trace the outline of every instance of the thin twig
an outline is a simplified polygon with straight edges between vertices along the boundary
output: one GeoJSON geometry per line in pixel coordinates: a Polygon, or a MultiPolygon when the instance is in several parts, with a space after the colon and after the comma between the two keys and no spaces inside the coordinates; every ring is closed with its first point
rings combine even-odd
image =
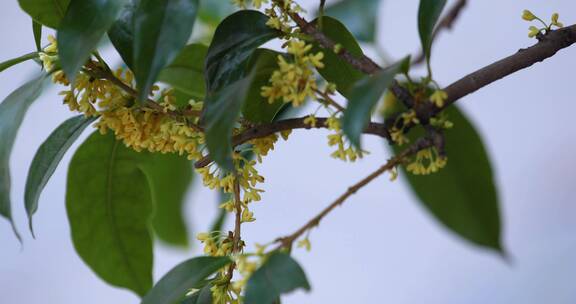
{"type": "Polygon", "coordinates": [[[327,93],[317,89],[313,90],[318,94],[325,100],[328,105],[331,105],[336,108],[339,112],[344,112],[345,110],[346,109],[339,104],[330,96],[327,93]]]}
{"type": "Polygon", "coordinates": [[[290,235],[276,239],[275,242],[280,243],[280,247],[286,248],[290,248],[295,240],[311,229],[318,226],[322,219],[339,206],[340,206],[352,195],[384,173],[391,170],[402,163],[405,159],[423,149],[431,147],[434,143],[432,139],[426,137],[420,139],[409,147],[372,173],[357,183],[352,186],[332,203],[325,208],[317,215],[300,228],[290,235]]]}
{"type": "MultiPolygon", "coordinates": [[[[236,254],[240,251],[241,233],[241,221],[242,205],[240,195],[240,189],[239,180],[238,176],[235,176],[234,181],[234,185],[233,189],[234,193],[235,218],[235,225],[233,234],[232,245],[233,246],[232,251],[232,255],[236,254]]],[[[233,273],[236,266],[236,262],[230,264],[228,269],[227,280],[229,283],[233,277],[233,273]]]]}

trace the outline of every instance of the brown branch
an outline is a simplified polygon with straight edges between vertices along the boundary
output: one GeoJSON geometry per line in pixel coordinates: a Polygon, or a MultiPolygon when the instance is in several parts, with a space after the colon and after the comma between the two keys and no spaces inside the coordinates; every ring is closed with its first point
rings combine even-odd
{"type": "Polygon", "coordinates": [[[576,43],[576,25],[572,25],[561,29],[550,32],[542,37],[538,43],[528,48],[520,50],[516,53],[472,73],[453,83],[443,90],[448,94],[448,98],[443,108],[432,111],[432,115],[436,114],[458,100],[496,81],[523,69],[527,68],[533,65],[553,56],[559,51],[576,43]]]}
{"type": "MultiPolygon", "coordinates": [[[[282,0],[273,0],[282,10],[289,15],[292,20],[296,23],[303,33],[309,35],[315,40],[324,48],[330,50],[335,50],[337,43],[326,36],[314,25],[298,14],[285,9],[285,2],[282,0]]],[[[340,46],[337,55],[357,69],[367,74],[373,74],[381,70],[381,67],[376,64],[372,59],[364,55],[359,57],[354,56],[351,52],[340,46]]]]}
{"type": "MultiPolygon", "coordinates": [[[[234,176],[234,185],[233,192],[234,190],[235,212],[235,226],[233,234],[232,244],[233,246],[232,250],[232,254],[236,254],[240,251],[241,233],[241,228],[242,220],[241,222],[242,207],[240,195],[240,189],[239,180],[238,176],[234,176]]],[[[228,269],[227,280],[229,283],[233,277],[234,270],[236,267],[236,262],[230,264],[228,269]]]]}
{"type": "MultiPolygon", "coordinates": [[[[316,118],[316,123],[314,127],[304,121],[308,116],[304,117],[282,120],[270,123],[258,125],[248,129],[232,137],[232,146],[235,147],[251,140],[268,136],[283,131],[299,129],[314,129],[328,128],[327,122],[328,118],[316,118]]],[[[384,124],[371,122],[367,127],[364,132],[366,134],[376,135],[389,140],[390,136],[386,127],[384,124]]],[[[212,160],[208,155],[195,163],[195,168],[201,168],[210,164],[212,160]]]]}
{"type": "Polygon", "coordinates": [[[434,145],[434,141],[431,139],[426,137],[420,139],[416,142],[365,178],[347,189],[348,190],[335,200],[335,201],[325,208],[317,215],[300,228],[290,235],[279,238],[274,242],[280,243],[280,248],[291,248],[292,244],[296,240],[309,230],[318,226],[322,219],[335,209],[343,204],[347,199],[379,176],[399,165],[408,157],[423,149],[429,148],[434,145]]]}
{"type": "MultiPolygon", "coordinates": [[[[432,39],[434,41],[440,33],[444,30],[451,30],[454,24],[458,19],[467,4],[467,0],[458,0],[450,9],[444,16],[441,20],[437,25],[436,29],[434,31],[432,39]]],[[[425,54],[421,50],[421,53],[414,59],[413,64],[420,64],[424,62],[425,58],[425,54]]]]}

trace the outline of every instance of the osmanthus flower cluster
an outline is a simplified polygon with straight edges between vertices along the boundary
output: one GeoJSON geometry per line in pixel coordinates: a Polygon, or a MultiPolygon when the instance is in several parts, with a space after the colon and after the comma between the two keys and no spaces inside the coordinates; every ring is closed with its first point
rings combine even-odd
{"type": "MultiPolygon", "coordinates": [[[[70,0],[64,18],[48,5],[20,0],[20,5],[33,18],[38,51],[0,65],[0,70],[32,58],[43,64],[42,75],[19,88],[0,105],[0,140],[9,144],[0,146],[0,167],[6,168],[11,146],[26,109],[37,98],[47,77],[62,88],[60,96],[68,110],[80,114],[62,123],[40,147],[32,163],[26,187],[25,205],[30,221],[37,210],[39,195],[67,150],[88,125],[96,131],[79,147],[69,165],[66,203],[74,245],[80,257],[107,283],[131,290],[143,297],[142,304],[178,303],[271,304],[293,289],[311,289],[303,270],[290,255],[293,246],[311,250],[310,234],[322,220],[370,182],[388,172],[394,181],[401,173],[422,203],[440,223],[472,243],[504,253],[501,242],[498,197],[488,156],[479,133],[454,102],[483,86],[547,58],[576,41],[576,26],[564,28],[556,13],[548,24],[527,10],[521,16],[527,21],[540,21],[544,27],[530,27],[530,36],[540,40],[536,45],[478,71],[449,86],[441,87],[432,74],[431,50],[435,32],[451,24],[463,6],[460,0],[439,24],[446,1],[420,0],[418,26],[426,74],[414,81],[410,68],[420,62],[407,57],[383,68],[365,54],[358,41],[372,42],[341,18],[322,2],[315,19],[309,22],[302,7],[295,0],[230,0],[238,11],[217,17],[210,15],[221,0],[135,1],[132,6],[123,1],[70,0]],[[260,245],[242,235],[243,226],[256,221],[255,203],[264,200],[264,178],[257,168],[282,140],[288,141],[294,130],[325,129],[331,158],[353,163],[368,154],[361,142],[364,135],[374,135],[390,146],[393,157],[350,188],[292,233],[260,245]],[[187,245],[189,240],[182,210],[187,188],[192,180],[193,165],[204,186],[223,194],[218,205],[219,215],[210,229],[195,236],[202,245],[202,256],[183,261],[153,285],[153,237],[172,245],[187,245]],[[112,70],[98,52],[98,44],[105,34],[125,64],[112,70]],[[194,42],[193,27],[197,21],[214,31],[210,46],[194,42]],[[41,48],[41,26],[56,29],[56,37],[48,36],[48,46],[41,48]],[[226,218],[235,219],[230,232],[223,227],[226,218]],[[268,41],[281,42],[274,50],[264,48],[268,41]]],[[[0,215],[12,221],[9,198],[10,182],[8,170],[0,170],[0,215]]],[[[362,1],[344,0],[335,4],[353,7],[368,5],[362,1]]]]}

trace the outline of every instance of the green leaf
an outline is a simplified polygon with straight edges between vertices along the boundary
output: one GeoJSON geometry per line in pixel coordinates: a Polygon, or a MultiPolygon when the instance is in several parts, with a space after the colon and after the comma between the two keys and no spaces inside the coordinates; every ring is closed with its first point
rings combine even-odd
{"type": "Polygon", "coordinates": [[[102,279],[112,285],[127,288],[142,296],[152,287],[153,244],[149,229],[149,223],[153,212],[152,197],[148,181],[139,164],[142,155],[126,147],[111,134],[105,135],[94,133],[78,149],[72,159],[69,167],[66,198],[66,205],[74,247],[81,258],[102,279]]]}
{"type": "Polygon", "coordinates": [[[68,77],[72,82],[77,74],[96,48],[102,37],[115,21],[127,0],[72,0],[58,30],[57,37],[59,56],[63,70],[68,77]]]}
{"type": "Polygon", "coordinates": [[[19,0],[20,7],[27,13],[37,22],[41,24],[54,29],[58,29],[60,24],[66,13],[67,8],[71,0],[19,0]]]}
{"type": "Polygon", "coordinates": [[[203,100],[205,96],[206,91],[204,79],[204,64],[208,48],[204,45],[200,44],[190,44],[184,48],[176,58],[170,65],[163,69],[159,76],[159,81],[166,83],[198,100],[203,100]]]}
{"type": "Polygon", "coordinates": [[[330,16],[341,21],[353,34],[358,40],[366,42],[374,42],[377,25],[376,16],[379,15],[380,0],[343,0],[326,7],[324,14],[326,16],[330,16]]]}
{"type": "Polygon", "coordinates": [[[173,61],[187,42],[191,35],[198,8],[198,0],[141,0],[134,17],[134,71],[139,90],[140,100],[146,99],[161,70],[173,61]]]}
{"type": "Polygon", "coordinates": [[[433,36],[434,30],[437,22],[447,1],[445,0],[420,0],[418,15],[418,25],[419,33],[423,51],[426,57],[429,66],[433,36]]]}
{"type": "Polygon", "coordinates": [[[33,20],[32,21],[33,33],[34,37],[35,45],[38,52],[41,52],[42,50],[41,44],[42,34],[42,24],[39,23],[33,20]]]}
{"type": "Polygon", "coordinates": [[[1,72],[13,66],[18,64],[29,60],[38,58],[38,56],[39,56],[37,52],[33,52],[21,56],[16,58],[11,59],[4,62],[0,63],[0,72],[1,72]]]}
{"type": "MultiPolygon", "coordinates": [[[[448,156],[447,166],[433,175],[418,176],[408,173],[404,174],[412,189],[422,203],[445,227],[469,241],[478,245],[502,251],[501,238],[501,222],[499,210],[499,201],[490,160],[481,138],[473,125],[456,106],[451,106],[445,112],[449,120],[455,124],[453,128],[446,131],[446,149],[448,156]]],[[[409,137],[414,140],[419,135],[425,134],[422,130],[415,130],[409,137]]],[[[395,147],[395,151],[399,153],[403,148],[395,147]]]]}
{"type": "Polygon", "coordinates": [[[28,216],[30,229],[33,234],[32,218],[33,214],[37,211],[39,198],[42,191],[56,169],[58,165],[69,148],[81,134],[86,127],[92,123],[95,119],[80,115],[67,120],[56,129],[50,135],[38,149],[29,169],[26,185],[25,194],[25,205],[28,216]]]}
{"type": "Polygon", "coordinates": [[[288,255],[283,253],[275,253],[249,278],[246,289],[245,302],[252,304],[271,304],[283,294],[291,292],[299,288],[309,291],[310,287],[304,272],[297,262],[288,255]]]}
{"type": "Polygon", "coordinates": [[[134,16],[139,0],[129,0],[125,5],[121,11],[118,18],[108,31],[108,36],[111,42],[127,66],[133,70],[134,40],[134,16]]]}
{"type": "Polygon", "coordinates": [[[273,72],[279,69],[277,56],[284,56],[285,54],[266,49],[257,49],[253,54],[247,66],[252,68],[253,78],[246,99],[242,108],[243,117],[254,123],[267,123],[272,122],[278,113],[285,105],[280,99],[271,104],[267,101],[269,99],[261,96],[262,87],[269,84],[269,80],[273,72]]]}
{"type": "Polygon", "coordinates": [[[396,75],[401,72],[403,66],[409,59],[409,57],[381,71],[374,75],[368,75],[353,85],[350,91],[348,105],[345,111],[342,123],[343,131],[350,141],[359,149],[361,145],[361,135],[370,122],[372,111],[386,90],[393,82],[396,75]]]}
{"type": "MultiPolygon", "coordinates": [[[[317,70],[328,82],[335,83],[339,92],[346,97],[348,97],[353,84],[362,78],[364,74],[342,59],[332,50],[323,49],[316,43],[313,52],[324,52],[324,57],[323,62],[326,66],[317,70]]],[[[359,57],[363,55],[363,51],[354,37],[339,20],[329,17],[322,17],[322,30],[325,35],[350,52],[354,56],[359,57]]],[[[318,18],[313,22],[318,24],[318,18]]]]}
{"type": "Polygon", "coordinates": [[[10,221],[14,232],[18,239],[20,238],[12,218],[10,195],[11,185],[11,179],[9,167],[10,156],[18,130],[29,107],[40,95],[46,75],[43,75],[28,82],[10,94],[0,105],[0,216],[4,217],[10,221]]]}
{"type": "Polygon", "coordinates": [[[247,95],[252,81],[252,74],[247,77],[239,80],[208,96],[206,100],[204,116],[206,124],[206,144],[213,160],[222,168],[229,171],[233,170],[232,151],[232,142],[231,144],[232,131],[247,95]]]}
{"type": "Polygon", "coordinates": [[[220,23],[223,18],[229,15],[234,12],[235,8],[231,1],[224,1],[204,0],[200,0],[200,9],[198,18],[203,22],[211,26],[215,26],[220,23]]]}
{"type": "Polygon", "coordinates": [[[268,17],[260,12],[251,10],[243,10],[229,16],[220,23],[215,33],[206,58],[206,67],[205,69],[206,85],[209,95],[228,85],[240,79],[244,76],[246,69],[246,64],[255,49],[264,43],[274,38],[279,37],[280,33],[266,25],[268,17]]]}
{"type": "Polygon", "coordinates": [[[168,244],[178,246],[188,246],[188,232],[183,209],[187,192],[192,182],[193,172],[192,164],[186,157],[173,154],[149,153],[143,153],[146,157],[146,161],[142,163],[141,167],[149,182],[155,207],[152,223],[154,230],[159,238],[168,244]]]}
{"type": "Polygon", "coordinates": [[[211,288],[213,286],[209,284],[205,286],[200,290],[184,300],[181,304],[213,304],[213,300],[211,288]]]}
{"type": "Polygon", "coordinates": [[[232,261],[227,257],[198,257],[186,261],[176,266],[165,275],[143,299],[142,304],[172,304],[179,300],[183,299],[188,290],[195,286],[230,263],[232,261]]]}

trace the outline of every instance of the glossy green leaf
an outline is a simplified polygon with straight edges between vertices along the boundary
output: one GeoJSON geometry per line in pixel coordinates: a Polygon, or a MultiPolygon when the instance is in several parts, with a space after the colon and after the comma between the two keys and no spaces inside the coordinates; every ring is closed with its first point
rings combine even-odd
{"type": "MultiPolygon", "coordinates": [[[[338,91],[344,96],[349,97],[350,90],[354,84],[364,76],[364,74],[342,59],[332,50],[323,49],[319,45],[315,45],[313,52],[324,52],[324,59],[322,60],[325,66],[317,71],[329,82],[336,84],[338,91]]],[[[322,18],[322,30],[325,35],[357,57],[363,56],[363,51],[354,37],[342,23],[334,18],[326,16],[322,18]]],[[[313,22],[318,23],[318,18],[313,22]]]]}
{"type": "Polygon", "coordinates": [[[56,169],[58,165],[69,148],[81,134],[85,128],[91,124],[95,119],[86,117],[82,115],[68,119],[52,132],[39,148],[30,166],[27,179],[25,191],[25,205],[29,220],[30,229],[33,234],[32,218],[33,214],[37,211],[39,198],[42,191],[56,169]]]}
{"type": "Polygon", "coordinates": [[[271,304],[282,295],[293,291],[297,289],[302,288],[308,291],[310,290],[310,286],[304,272],[297,262],[288,255],[284,253],[276,253],[271,255],[268,259],[250,278],[246,288],[245,303],[256,304],[271,304]]]}
{"type": "Polygon", "coordinates": [[[229,16],[220,23],[215,33],[207,54],[205,70],[206,86],[209,94],[213,93],[226,86],[242,78],[245,74],[247,62],[255,49],[264,43],[274,38],[278,37],[280,33],[266,25],[268,17],[261,12],[249,10],[243,10],[229,16]]]}
{"type": "Polygon", "coordinates": [[[273,72],[279,69],[278,62],[278,56],[285,56],[281,53],[266,49],[256,49],[247,65],[252,68],[253,78],[245,101],[243,105],[242,112],[244,118],[254,123],[267,123],[272,122],[278,113],[285,105],[284,101],[278,100],[270,105],[268,98],[261,97],[262,87],[269,84],[269,80],[273,72]]]}
{"type": "Polygon", "coordinates": [[[131,69],[133,69],[134,41],[134,16],[139,0],[129,0],[125,4],[120,13],[118,18],[108,31],[108,36],[111,42],[127,66],[131,69]]]}
{"type": "Polygon", "coordinates": [[[32,19],[32,24],[34,39],[36,48],[38,52],[41,52],[42,50],[41,44],[42,34],[42,24],[39,23],[33,20],[32,19]]]}
{"type": "Polygon", "coordinates": [[[155,210],[152,222],[153,227],[156,234],[160,239],[169,244],[179,246],[188,246],[188,230],[184,215],[184,205],[187,192],[192,182],[193,172],[192,164],[186,157],[173,154],[149,153],[144,153],[145,160],[141,165],[142,170],[148,179],[152,193],[155,210]]]}
{"type": "Polygon", "coordinates": [[[374,42],[377,25],[377,20],[376,16],[379,16],[379,9],[381,0],[342,0],[326,7],[324,14],[326,16],[330,16],[341,21],[352,33],[358,40],[366,42],[374,42]]]}
{"type": "Polygon", "coordinates": [[[420,0],[418,15],[418,28],[423,51],[426,57],[429,63],[433,37],[433,33],[436,25],[444,7],[447,1],[445,0],[420,0]]]}
{"type": "Polygon", "coordinates": [[[27,13],[36,21],[41,24],[54,29],[57,29],[59,26],[66,13],[67,8],[71,0],[19,0],[20,7],[27,13]]]}
{"type": "Polygon", "coordinates": [[[233,128],[240,113],[252,82],[252,74],[247,77],[239,80],[208,96],[205,103],[205,109],[204,116],[206,124],[206,144],[213,160],[222,168],[226,170],[233,170],[232,153],[232,145],[231,140],[233,128]]]}
{"type": "MultiPolygon", "coordinates": [[[[446,149],[448,156],[447,166],[437,173],[423,176],[418,176],[408,173],[404,174],[412,189],[421,202],[445,227],[469,241],[478,245],[501,251],[501,223],[497,190],[494,180],[491,162],[480,135],[473,125],[461,111],[455,106],[451,106],[445,112],[449,120],[455,124],[453,128],[446,131],[446,149]]],[[[410,136],[413,140],[424,132],[420,130],[414,130],[410,136]]],[[[403,149],[395,147],[397,153],[403,149]]]]}
{"type": "Polygon", "coordinates": [[[153,211],[152,196],[147,178],[139,166],[139,160],[142,156],[115,139],[113,134],[103,135],[94,133],[79,147],[72,159],[69,167],[66,198],[66,204],[73,244],[80,257],[102,279],[112,285],[127,288],[142,296],[152,287],[153,246],[149,226],[153,211]]]}
{"type": "Polygon", "coordinates": [[[220,23],[222,19],[229,15],[233,13],[236,8],[231,1],[224,1],[204,0],[200,0],[200,9],[198,18],[203,22],[211,26],[215,26],[220,23]]]}
{"type": "Polygon", "coordinates": [[[212,293],[211,289],[212,285],[208,284],[201,289],[197,292],[182,301],[181,304],[213,304],[213,300],[212,293]]]}
{"type": "Polygon", "coordinates": [[[43,75],[25,84],[7,96],[0,105],[0,216],[9,220],[16,235],[20,239],[12,218],[10,195],[11,187],[11,179],[9,167],[10,156],[18,130],[30,105],[38,98],[41,92],[46,75],[43,75]]]}
{"type": "Polygon", "coordinates": [[[205,96],[206,91],[204,79],[204,64],[208,47],[201,44],[190,44],[184,48],[176,58],[170,65],[163,69],[159,76],[159,81],[166,83],[179,90],[198,100],[203,100],[205,96]]]}
{"type": "Polygon", "coordinates": [[[72,0],[58,30],[57,38],[60,62],[63,70],[69,79],[73,80],[82,67],[96,48],[102,37],[115,21],[127,0],[72,0]]]}
{"type": "Polygon", "coordinates": [[[222,268],[232,262],[228,257],[198,257],[186,261],[176,266],[165,275],[143,299],[142,304],[172,304],[179,300],[183,299],[186,293],[192,288],[222,268]]]}
{"type": "Polygon", "coordinates": [[[146,99],[161,70],[173,61],[184,47],[191,35],[196,18],[198,7],[198,0],[140,0],[134,19],[134,68],[135,76],[139,90],[140,101],[146,99]]]}
{"type": "Polygon", "coordinates": [[[344,113],[342,124],[343,132],[354,145],[359,148],[361,144],[360,139],[363,132],[368,125],[370,121],[372,113],[375,107],[387,88],[392,84],[396,75],[401,72],[402,67],[408,59],[408,58],[381,71],[374,75],[367,75],[355,84],[351,89],[349,95],[349,99],[347,107],[344,113]]]}
{"type": "Polygon", "coordinates": [[[39,56],[37,52],[33,52],[21,56],[16,58],[11,59],[0,63],[0,72],[1,72],[11,67],[20,63],[26,62],[26,61],[38,58],[38,56],[39,56]]]}

